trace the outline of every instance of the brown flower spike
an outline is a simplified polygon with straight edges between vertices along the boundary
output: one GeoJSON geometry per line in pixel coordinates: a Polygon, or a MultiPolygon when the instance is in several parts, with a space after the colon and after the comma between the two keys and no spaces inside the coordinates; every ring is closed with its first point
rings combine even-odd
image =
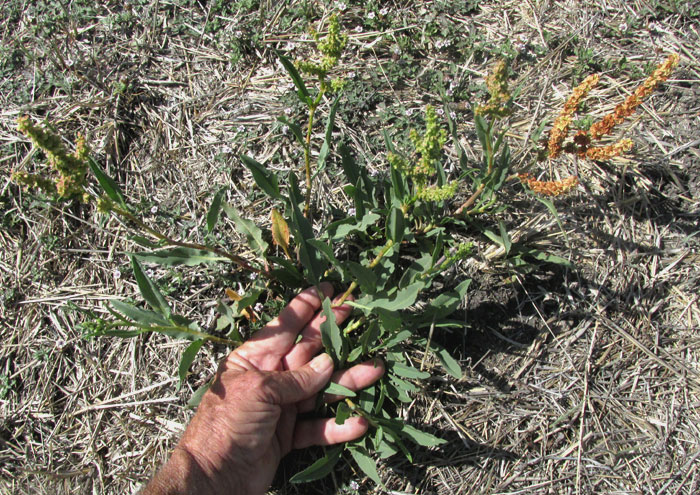
{"type": "MultiPolygon", "coordinates": [[[[575,88],[556,119],[550,132],[546,150],[549,158],[556,158],[563,152],[571,153],[592,160],[607,160],[629,151],[633,146],[631,139],[621,139],[612,144],[604,146],[591,146],[592,143],[611,133],[614,127],[622,122],[635,111],[645,98],[651,94],[662,82],[666,81],[679,62],[679,56],[671,53],[640,86],[610,113],[592,125],[588,131],[581,130],[576,133],[572,141],[564,145],[574,115],[580,103],[599,82],[599,75],[588,76],[580,85],[575,88]]],[[[526,174],[519,174],[518,178],[534,192],[549,196],[556,196],[571,190],[578,182],[578,178],[573,176],[560,181],[539,181],[526,174]]]]}
{"type": "Polygon", "coordinates": [[[534,192],[541,195],[548,196],[558,196],[566,193],[573,189],[579,182],[577,176],[571,176],[565,179],[556,181],[541,181],[534,178],[528,174],[518,174],[518,178],[534,192]]]}

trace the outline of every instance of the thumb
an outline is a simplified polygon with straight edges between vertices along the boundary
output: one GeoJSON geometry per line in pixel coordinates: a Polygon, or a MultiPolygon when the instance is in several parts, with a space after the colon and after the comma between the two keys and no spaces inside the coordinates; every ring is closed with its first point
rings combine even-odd
{"type": "Polygon", "coordinates": [[[270,382],[269,384],[273,391],[279,405],[296,403],[309,398],[318,393],[330,380],[333,370],[333,362],[330,356],[324,353],[316,357],[311,361],[302,367],[291,371],[280,372],[277,376],[278,379],[270,382]]]}

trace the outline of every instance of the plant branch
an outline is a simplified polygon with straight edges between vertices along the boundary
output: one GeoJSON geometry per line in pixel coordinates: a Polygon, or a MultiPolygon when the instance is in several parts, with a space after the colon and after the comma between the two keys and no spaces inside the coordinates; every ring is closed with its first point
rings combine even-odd
{"type": "Polygon", "coordinates": [[[267,275],[266,271],[258,269],[249,264],[247,260],[218,248],[198,243],[184,242],[173,239],[164,234],[155,230],[148,226],[131,213],[121,208],[114,206],[112,211],[137,225],[146,232],[169,245],[193,249],[208,251],[228,259],[242,268],[246,270],[260,274],[267,275]]]}

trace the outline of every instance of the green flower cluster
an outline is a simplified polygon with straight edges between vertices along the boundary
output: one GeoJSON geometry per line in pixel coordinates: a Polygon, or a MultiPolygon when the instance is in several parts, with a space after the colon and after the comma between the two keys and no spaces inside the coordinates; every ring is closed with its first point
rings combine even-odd
{"type": "Polygon", "coordinates": [[[426,108],[426,130],[424,135],[420,136],[416,130],[412,129],[409,136],[420,158],[414,169],[414,175],[427,177],[433,175],[436,171],[435,163],[439,160],[441,152],[447,140],[447,131],[438,124],[436,113],[434,108],[429,104],[426,108]]]}
{"type": "Polygon", "coordinates": [[[492,71],[487,77],[486,82],[487,88],[490,95],[490,100],[485,105],[481,105],[476,108],[475,113],[479,115],[488,115],[495,118],[500,118],[505,117],[511,114],[512,110],[509,104],[511,99],[511,95],[508,86],[508,68],[505,60],[501,60],[496,65],[492,71]]]}
{"type": "Polygon", "coordinates": [[[45,152],[50,166],[58,173],[58,177],[50,177],[18,171],[11,174],[14,182],[26,188],[38,188],[61,199],[69,199],[78,198],[83,202],[88,202],[90,196],[85,190],[89,150],[82,135],[77,139],[75,152],[69,154],[59,136],[34,124],[28,116],[23,116],[18,119],[18,130],[31,139],[34,145],[45,152]]]}
{"type": "Polygon", "coordinates": [[[391,167],[401,172],[412,179],[416,187],[416,198],[425,201],[443,201],[451,198],[455,195],[458,185],[456,181],[440,186],[427,184],[429,178],[435,175],[442,150],[447,140],[447,131],[439,125],[436,112],[430,104],[426,108],[426,126],[424,134],[420,134],[415,129],[411,130],[409,136],[415,148],[417,157],[416,161],[412,162],[392,152],[387,153],[387,159],[391,167]]]}
{"type": "Polygon", "coordinates": [[[417,193],[417,198],[426,201],[431,201],[435,202],[444,201],[453,198],[456,193],[458,185],[458,182],[454,181],[442,186],[428,186],[420,188],[417,193]]]}
{"type": "Polygon", "coordinates": [[[322,57],[320,62],[308,61],[301,61],[297,62],[297,66],[300,71],[317,76],[324,85],[327,74],[334,67],[335,67],[347,44],[348,39],[347,35],[341,33],[340,22],[334,13],[329,20],[328,34],[325,38],[321,38],[320,34],[316,31],[312,29],[312,34],[316,42],[317,49],[321,52],[322,57]]]}

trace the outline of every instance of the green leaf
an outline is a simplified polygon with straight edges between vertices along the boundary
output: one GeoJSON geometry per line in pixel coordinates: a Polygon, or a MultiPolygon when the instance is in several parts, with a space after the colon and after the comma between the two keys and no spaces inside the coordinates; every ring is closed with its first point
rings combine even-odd
{"type": "Polygon", "coordinates": [[[321,253],[307,241],[315,238],[311,224],[304,216],[299,208],[300,196],[297,180],[295,174],[290,174],[290,187],[289,191],[291,203],[292,213],[291,218],[294,231],[294,238],[299,250],[299,257],[301,262],[307,273],[310,280],[314,285],[318,285],[322,274],[325,270],[326,264],[321,257],[321,253]]]}
{"type": "Polygon", "coordinates": [[[359,222],[351,222],[339,223],[337,227],[332,230],[330,225],[328,231],[333,232],[331,239],[331,242],[337,242],[352,234],[359,232],[366,232],[368,228],[376,223],[381,217],[380,215],[372,212],[365,214],[359,222]]]}
{"type": "Polygon", "coordinates": [[[395,362],[391,364],[391,371],[397,375],[407,378],[414,379],[425,379],[430,377],[430,373],[424,372],[412,367],[399,363],[395,362]]]}
{"type": "Polygon", "coordinates": [[[269,171],[261,164],[252,158],[246,155],[241,155],[240,157],[244,165],[250,170],[257,185],[269,196],[274,199],[282,199],[278,186],[277,177],[269,171]]]}
{"type": "Polygon", "coordinates": [[[215,195],[213,199],[209,210],[207,214],[207,229],[210,234],[213,231],[218,221],[220,214],[222,206],[223,195],[225,194],[227,188],[225,187],[219,190],[215,195]]]}
{"type": "Polygon", "coordinates": [[[157,249],[163,247],[162,241],[154,242],[150,240],[145,237],[137,235],[129,236],[127,238],[132,241],[141,246],[151,249],[157,249]]]}
{"type": "Polygon", "coordinates": [[[291,77],[297,89],[297,94],[301,102],[307,105],[311,104],[312,102],[310,95],[301,76],[292,62],[286,57],[278,52],[276,53],[280,61],[291,77]]]}
{"type": "Polygon", "coordinates": [[[306,241],[320,252],[330,261],[332,265],[336,267],[340,267],[340,263],[335,256],[333,252],[333,248],[325,242],[318,239],[310,239],[306,241]]]}
{"type": "Polygon", "coordinates": [[[374,348],[373,350],[386,349],[390,349],[400,343],[406,340],[412,336],[412,332],[409,330],[402,330],[394,336],[384,343],[374,348]]]}
{"type": "Polygon", "coordinates": [[[403,424],[400,433],[411,440],[415,443],[422,446],[429,447],[445,444],[447,441],[443,439],[426,432],[417,429],[407,424],[403,424]]]}
{"type": "MultiPolygon", "coordinates": [[[[438,358],[443,366],[450,375],[458,379],[462,377],[462,371],[459,364],[450,354],[445,348],[434,342],[430,342],[431,349],[438,358]]],[[[425,345],[427,342],[423,339],[420,341],[425,345]]]]}
{"type": "Polygon", "coordinates": [[[325,169],[326,161],[329,154],[332,140],[332,132],[336,113],[340,97],[340,95],[338,95],[333,102],[330,107],[329,113],[326,122],[324,140],[319,151],[319,154],[317,164],[317,173],[325,169]]]}
{"type": "Polygon", "coordinates": [[[213,379],[211,381],[200,387],[195,391],[187,403],[187,407],[191,409],[195,409],[200,403],[202,398],[206,392],[211,386],[213,379]]]}
{"type": "Polygon", "coordinates": [[[404,289],[397,291],[396,295],[392,298],[384,297],[380,297],[364,296],[356,302],[349,302],[346,304],[355,305],[361,308],[365,307],[373,309],[379,308],[391,311],[396,311],[408,308],[415,303],[418,294],[424,286],[423,282],[415,282],[404,289]]]}
{"type": "Polygon", "coordinates": [[[269,245],[263,238],[262,231],[255,223],[240,216],[235,208],[224,202],[223,207],[228,217],[234,221],[237,230],[246,236],[249,246],[258,257],[264,258],[269,245]]]}
{"type": "Polygon", "coordinates": [[[391,167],[390,174],[390,179],[391,177],[393,199],[392,203],[397,204],[402,204],[404,199],[407,194],[407,183],[404,177],[399,170],[398,171],[395,167],[391,167]]]}
{"type": "Polygon", "coordinates": [[[404,215],[401,209],[397,208],[392,208],[387,221],[386,236],[388,239],[394,241],[395,244],[400,244],[405,234],[405,222],[404,215]]]}
{"type": "Polygon", "coordinates": [[[337,383],[333,382],[329,382],[327,386],[324,388],[323,393],[332,395],[336,395],[346,397],[355,397],[357,393],[337,383]]]}
{"type": "Polygon", "coordinates": [[[535,195],[535,198],[540,202],[545,205],[555,219],[555,220],[563,235],[568,245],[568,236],[566,231],[564,228],[555,206],[552,201],[548,198],[543,198],[535,195]]]}
{"type": "Polygon", "coordinates": [[[130,255],[146,262],[155,263],[166,266],[177,266],[182,265],[189,266],[193,266],[206,263],[225,262],[230,262],[230,259],[208,251],[182,247],[175,247],[147,253],[130,253],[130,255]]]}
{"type": "Polygon", "coordinates": [[[358,263],[349,260],[345,265],[357,282],[362,292],[366,294],[373,294],[376,289],[377,278],[372,270],[358,263]]]}
{"type": "Polygon", "coordinates": [[[351,445],[349,448],[351,455],[358,466],[367,476],[380,486],[383,486],[383,484],[376,467],[376,463],[365,448],[358,445],[351,445]]]}
{"type": "Polygon", "coordinates": [[[279,268],[274,268],[270,273],[271,276],[291,288],[297,288],[305,285],[305,281],[303,276],[296,267],[289,260],[282,258],[270,256],[266,259],[270,262],[280,266],[279,268]]]}
{"type": "Polygon", "coordinates": [[[127,207],[123,195],[117,183],[109,176],[106,173],[92,157],[88,157],[88,164],[95,177],[107,196],[114,202],[126,210],[127,207]]]}
{"type": "Polygon", "coordinates": [[[140,264],[135,256],[130,256],[135,278],[141,294],[152,309],[161,314],[166,318],[170,318],[171,314],[171,310],[162,294],[152,280],[145,275],[140,264]]]}
{"type": "Polygon", "coordinates": [[[354,185],[357,184],[360,178],[360,169],[351,153],[351,151],[349,147],[343,143],[339,147],[339,152],[341,156],[341,166],[349,183],[354,185]]]}
{"type": "Polygon", "coordinates": [[[217,306],[217,311],[221,314],[217,321],[217,330],[219,331],[223,330],[227,327],[231,328],[225,337],[229,338],[237,342],[242,342],[242,338],[238,330],[235,320],[235,316],[233,309],[222,301],[218,301],[217,306]]]}
{"type": "Polygon", "coordinates": [[[332,304],[330,298],[324,298],[322,305],[322,313],[325,319],[320,326],[322,341],[326,351],[333,357],[337,365],[344,361],[346,344],[342,334],[336,322],[335,315],[332,310],[332,304]]]}
{"type": "Polygon", "coordinates": [[[203,340],[194,340],[185,350],[182,355],[179,366],[178,375],[179,376],[178,389],[179,389],[186,378],[187,373],[198,352],[205,341],[203,340]]]}
{"type": "Polygon", "coordinates": [[[169,321],[165,319],[162,315],[153,311],[141,309],[119,300],[110,300],[109,302],[113,309],[135,322],[150,325],[152,324],[157,325],[170,325],[169,321]]]}
{"type": "Polygon", "coordinates": [[[510,252],[512,245],[511,239],[509,234],[507,231],[505,224],[502,220],[499,220],[499,227],[500,237],[502,241],[505,252],[507,256],[510,252]]]}
{"type": "Polygon", "coordinates": [[[305,139],[304,139],[301,127],[297,124],[290,121],[284,116],[278,117],[278,121],[283,123],[283,124],[288,126],[291,131],[300,145],[305,146],[305,139]]]}
{"type": "Polygon", "coordinates": [[[351,234],[360,232],[363,233],[371,226],[375,224],[382,216],[372,212],[368,212],[362,217],[360,221],[353,221],[352,217],[340,221],[333,224],[329,225],[327,231],[329,232],[331,242],[338,242],[351,234]]]}
{"type": "Polygon", "coordinates": [[[396,374],[390,373],[388,376],[391,383],[398,389],[403,391],[408,394],[410,392],[415,392],[419,390],[415,385],[400,378],[396,374]]]}
{"type": "Polygon", "coordinates": [[[349,407],[345,402],[340,402],[337,407],[335,419],[335,423],[339,425],[343,425],[346,419],[352,415],[352,411],[349,407]]]}
{"type": "Polygon", "coordinates": [[[340,445],[327,450],[325,456],[315,462],[310,466],[302,471],[294,475],[289,481],[292,483],[300,483],[313,481],[324,477],[330,473],[340,458],[344,446],[340,445]]]}
{"type": "Polygon", "coordinates": [[[492,141],[491,136],[489,130],[489,126],[485,119],[480,115],[475,115],[474,119],[475,121],[475,129],[479,140],[483,148],[485,157],[492,141]]]}

